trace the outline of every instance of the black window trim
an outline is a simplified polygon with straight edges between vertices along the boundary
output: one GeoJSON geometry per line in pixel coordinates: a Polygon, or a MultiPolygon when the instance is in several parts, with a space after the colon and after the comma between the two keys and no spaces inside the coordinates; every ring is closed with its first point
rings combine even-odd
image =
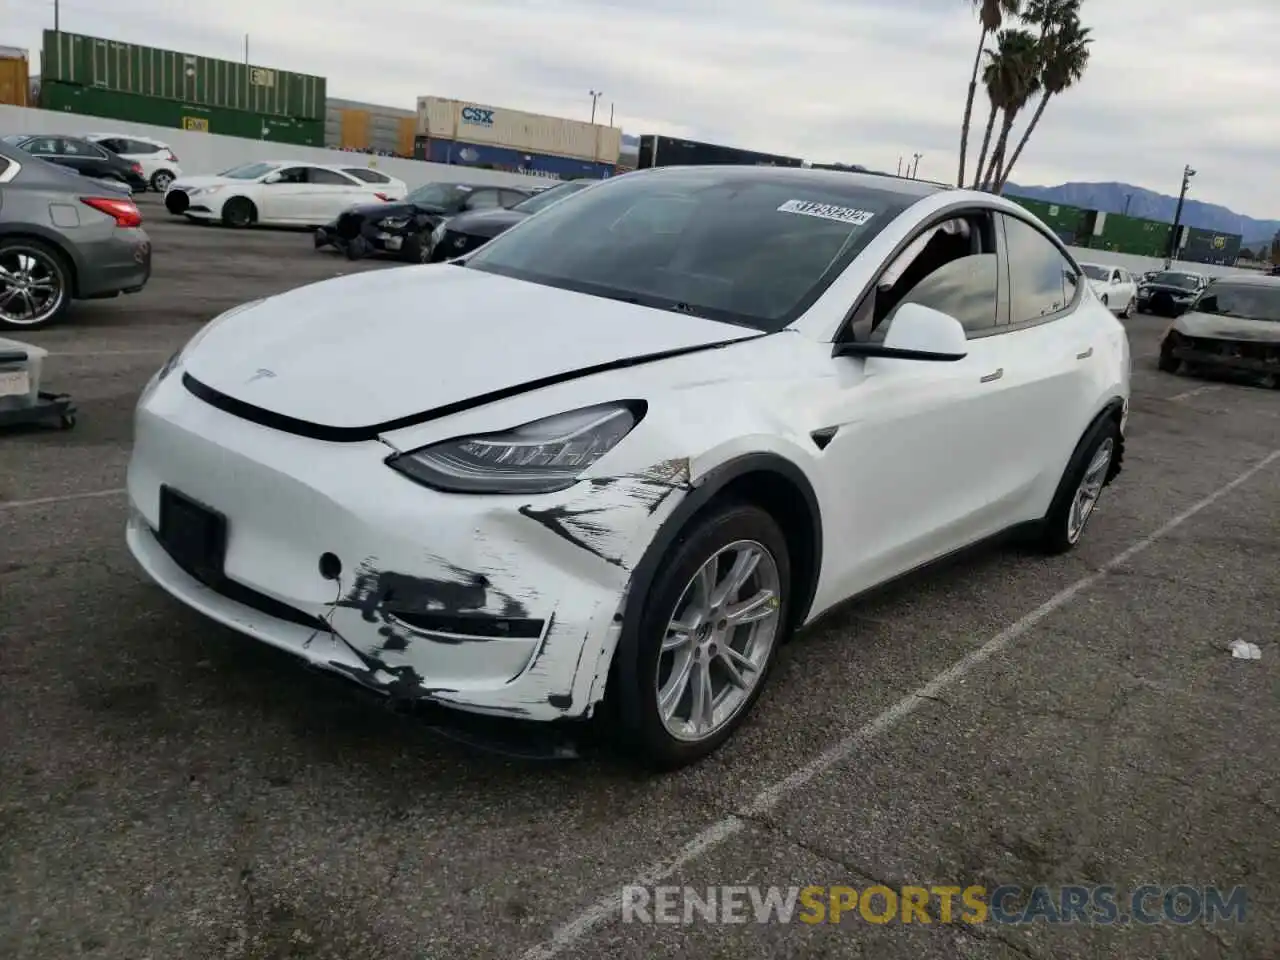
{"type": "MultiPolygon", "coordinates": [[[[1016,332],[1060,320],[1075,312],[1083,295],[1085,284],[1082,280],[1084,276],[1083,270],[1059,237],[1040,228],[1027,217],[1005,210],[996,210],[1006,217],[1020,221],[1038,233],[1051,244],[1074,270],[1077,280],[1075,292],[1071,300],[1059,311],[1029,320],[1007,323],[1000,332],[1016,332]]],[[[1003,218],[999,228],[1006,267],[1006,275],[1011,278],[1011,267],[1008,261],[1008,246],[1003,218]]],[[[1011,300],[1009,318],[1011,322],[1011,300]]]]}
{"type": "MultiPolygon", "coordinates": [[[[852,327],[869,297],[874,295],[881,277],[914,242],[927,232],[945,223],[967,215],[983,214],[990,217],[995,231],[997,267],[997,305],[995,323],[989,330],[980,332],[966,332],[966,339],[975,340],[1010,331],[1009,266],[1005,250],[1003,221],[995,214],[1003,213],[1002,209],[968,200],[961,200],[948,205],[929,217],[897,245],[876,271],[872,278],[855,299],[852,307],[846,314],[831,342],[836,345],[852,339],[852,327]]],[[[912,210],[913,204],[906,207],[899,216],[904,216],[912,210]]],[[[856,257],[845,269],[852,267],[857,262],[856,257]]]]}

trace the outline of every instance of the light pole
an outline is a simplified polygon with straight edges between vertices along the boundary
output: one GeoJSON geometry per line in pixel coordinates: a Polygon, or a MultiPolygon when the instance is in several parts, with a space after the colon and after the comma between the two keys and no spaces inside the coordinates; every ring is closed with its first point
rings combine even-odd
{"type": "Polygon", "coordinates": [[[911,170],[910,178],[914,179],[917,177],[919,162],[922,156],[921,152],[913,154],[914,164],[911,170]]]}
{"type": "Polygon", "coordinates": [[[903,162],[903,158],[901,155],[898,159],[897,170],[897,176],[901,177],[902,173],[903,162]]]}
{"type": "Polygon", "coordinates": [[[1182,213],[1186,196],[1192,179],[1198,172],[1187,164],[1185,168],[1171,232],[1168,254],[1165,263],[1165,270],[1170,269],[1177,256],[1178,248],[1178,237],[1182,213]]]}
{"type": "Polygon", "coordinates": [[[595,119],[597,104],[598,100],[604,95],[601,91],[592,90],[588,92],[592,99],[591,122],[593,124],[595,123],[595,119]]]}

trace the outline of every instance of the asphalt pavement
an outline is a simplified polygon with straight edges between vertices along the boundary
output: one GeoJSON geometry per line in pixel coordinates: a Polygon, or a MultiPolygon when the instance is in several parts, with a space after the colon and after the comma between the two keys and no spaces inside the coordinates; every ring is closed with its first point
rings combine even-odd
{"type": "Polygon", "coordinates": [[[74,431],[26,431],[0,437],[0,956],[9,960],[197,960],[515,958],[997,958],[1277,958],[1280,945],[1280,392],[1164,375],[1154,369],[1161,320],[1128,320],[1136,360],[1126,470],[1104,497],[1080,549],[1062,559],[1033,558],[1014,548],[984,550],[833,614],[788,645],[752,720],[710,761],[673,775],[650,776],[609,755],[546,764],[508,759],[458,745],[188,611],[145,580],[125,550],[123,485],[135,398],[151,373],[207,319],[242,301],[354,270],[397,268],[314,251],[308,232],[232,231],[174,221],[143,199],[156,256],[153,279],[140,295],[76,306],[65,323],[24,337],[50,350],[46,388],[73,393],[81,414],[74,431]],[[839,923],[625,923],[617,907],[625,885],[694,887],[1052,886],[1247,888],[1245,922],[1128,924],[872,923],[855,911],[839,923]],[[1239,638],[1259,645],[1261,660],[1233,659],[1226,646],[1239,638]]]}

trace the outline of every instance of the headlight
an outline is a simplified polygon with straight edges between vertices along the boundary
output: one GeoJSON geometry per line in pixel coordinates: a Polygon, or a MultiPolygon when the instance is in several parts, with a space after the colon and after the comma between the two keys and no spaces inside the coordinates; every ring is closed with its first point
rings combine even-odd
{"type": "Polygon", "coordinates": [[[212,185],[214,186],[197,187],[189,191],[190,196],[206,195],[215,193],[224,189],[223,185],[212,185]]]}
{"type": "Polygon", "coordinates": [[[379,226],[384,229],[393,230],[398,230],[402,229],[408,225],[410,221],[408,217],[394,217],[381,219],[379,226]]]}
{"type": "Polygon", "coordinates": [[[547,493],[565,489],[576,483],[581,473],[616,446],[642,419],[648,406],[642,401],[621,401],[585,408],[532,422],[505,432],[452,439],[387,458],[386,464],[424,485],[447,492],[489,494],[547,493]]]}

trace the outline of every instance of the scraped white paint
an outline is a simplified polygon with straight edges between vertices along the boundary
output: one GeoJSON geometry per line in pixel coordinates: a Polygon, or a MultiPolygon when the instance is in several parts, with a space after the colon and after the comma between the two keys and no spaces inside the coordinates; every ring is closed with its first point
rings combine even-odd
{"type": "MultiPolygon", "coordinates": [[[[658,884],[739,832],[745,825],[746,819],[768,813],[781,801],[853,755],[863,745],[884,733],[923,705],[936,700],[941,693],[1033,629],[1046,618],[1114,571],[1280,459],[1280,450],[1275,450],[1261,461],[1103,564],[1095,573],[1074,582],[903,699],[787,777],[761,790],[738,814],[729,815],[709,825],[671,857],[654,863],[632,882],[646,887],[658,884]]],[[[601,898],[558,929],[551,939],[524,952],[521,960],[550,960],[577,943],[621,909],[621,892],[601,898]]]]}
{"type": "Polygon", "coordinates": [[[124,495],[127,491],[123,488],[112,488],[103,490],[81,493],[14,501],[0,501],[0,511],[13,510],[26,507],[36,507],[80,500],[104,498],[124,495]]]}

